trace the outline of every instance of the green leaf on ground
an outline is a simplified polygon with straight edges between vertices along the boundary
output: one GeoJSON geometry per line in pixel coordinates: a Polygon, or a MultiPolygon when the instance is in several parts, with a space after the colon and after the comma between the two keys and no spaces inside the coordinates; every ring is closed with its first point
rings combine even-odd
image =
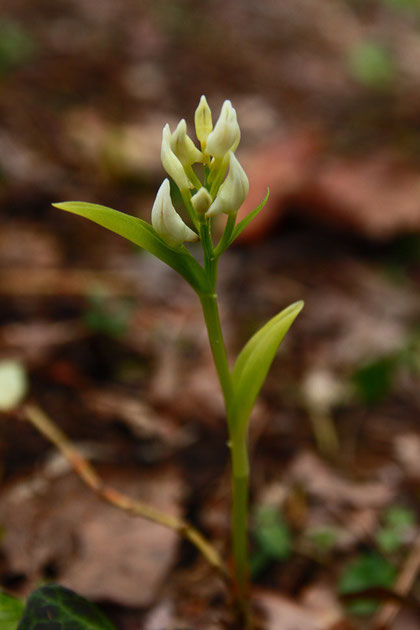
{"type": "MultiPolygon", "coordinates": [[[[340,594],[347,594],[356,593],[372,587],[391,587],[394,583],[396,576],[396,569],[386,558],[375,552],[368,552],[354,559],[347,567],[340,578],[338,589],[340,594]]],[[[348,605],[349,611],[355,615],[366,616],[374,613],[377,609],[379,605],[375,600],[363,598],[348,605]]]]}
{"type": "Polygon", "coordinates": [[[386,356],[370,362],[357,369],[353,376],[353,380],[358,396],[365,405],[373,406],[384,400],[391,391],[393,385],[397,367],[397,362],[394,356],[386,356]]]}
{"type": "Polygon", "coordinates": [[[6,19],[0,21],[0,76],[28,62],[34,55],[36,47],[31,33],[16,21],[6,19]]]}
{"type": "Polygon", "coordinates": [[[0,626],[1,630],[17,630],[19,621],[22,615],[24,608],[24,603],[20,600],[0,592],[0,626]]]}
{"type": "Polygon", "coordinates": [[[396,76],[396,71],[393,57],[390,51],[383,44],[373,41],[366,41],[358,44],[351,50],[348,61],[349,69],[351,73],[357,81],[366,87],[373,89],[385,89],[390,87],[396,76]]]}
{"type": "Polygon", "coordinates": [[[255,516],[255,521],[254,538],[261,549],[272,559],[279,560],[283,560],[288,558],[292,551],[292,540],[290,531],[288,526],[277,508],[270,506],[263,506],[258,509],[255,516]]]}
{"type": "Polygon", "coordinates": [[[416,524],[416,516],[413,510],[400,506],[390,506],[385,513],[383,519],[383,524],[376,534],[376,541],[380,549],[385,553],[393,553],[399,550],[406,542],[406,535],[416,524]]]}
{"type": "Polygon", "coordinates": [[[38,589],[30,595],[21,620],[18,626],[18,630],[115,630],[115,627],[96,606],[84,598],[70,590],[58,585],[51,584],[38,589]]]}

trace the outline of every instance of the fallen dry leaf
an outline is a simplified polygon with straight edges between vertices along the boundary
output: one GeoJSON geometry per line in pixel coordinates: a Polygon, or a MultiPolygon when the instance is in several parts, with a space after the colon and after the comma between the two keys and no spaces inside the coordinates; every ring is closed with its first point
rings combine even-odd
{"type": "MultiPolygon", "coordinates": [[[[60,583],[94,600],[109,600],[125,606],[147,606],[153,602],[157,591],[175,559],[178,536],[171,530],[143,519],[130,516],[101,501],[86,488],[74,474],[61,474],[55,478],[39,475],[36,479],[14,482],[2,491],[0,505],[0,521],[5,532],[2,541],[2,552],[6,556],[10,572],[27,576],[25,587],[29,591],[50,571],[60,583]]],[[[104,471],[103,476],[106,482],[134,497],[149,503],[166,512],[179,515],[182,485],[178,471],[174,467],[150,471],[134,469],[104,471]]]]}
{"type": "Polygon", "coordinates": [[[269,187],[270,191],[269,200],[264,208],[241,235],[241,240],[245,242],[255,241],[263,237],[279,220],[283,212],[285,201],[302,188],[309,175],[313,160],[318,151],[317,147],[318,141],[313,133],[299,131],[274,139],[251,152],[240,157],[250,182],[250,192],[245,202],[240,209],[238,215],[238,221],[243,218],[263,201],[269,187]]]}
{"type": "Polygon", "coordinates": [[[313,612],[308,610],[285,597],[273,592],[266,591],[259,591],[255,597],[255,601],[261,608],[266,620],[265,626],[266,630],[327,630],[326,626],[321,623],[316,617],[313,612]]]}
{"type": "Polygon", "coordinates": [[[389,152],[378,152],[355,159],[325,158],[313,175],[311,182],[301,194],[304,211],[325,221],[334,223],[344,228],[351,228],[369,237],[383,239],[402,233],[420,230],[420,184],[418,168],[413,168],[401,162],[401,158],[389,152]]]}
{"type": "Polygon", "coordinates": [[[188,444],[189,438],[185,429],[177,426],[161,413],[157,413],[146,403],[125,393],[117,388],[108,388],[107,391],[101,390],[88,390],[84,395],[84,399],[89,409],[98,415],[110,420],[118,419],[128,425],[135,435],[141,438],[157,438],[163,441],[166,445],[174,447],[188,444]]]}
{"type": "Polygon", "coordinates": [[[307,493],[327,503],[338,505],[346,504],[356,508],[377,508],[388,504],[394,496],[394,488],[377,481],[359,483],[350,481],[343,478],[314,454],[309,452],[303,452],[297,456],[290,466],[287,477],[288,481],[298,483],[303,485],[307,493]]]}

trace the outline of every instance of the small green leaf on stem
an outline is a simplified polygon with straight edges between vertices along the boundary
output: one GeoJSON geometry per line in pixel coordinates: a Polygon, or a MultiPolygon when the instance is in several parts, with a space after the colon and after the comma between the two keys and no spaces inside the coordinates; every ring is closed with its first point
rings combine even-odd
{"type": "Polygon", "coordinates": [[[233,231],[227,246],[230,246],[232,243],[242,232],[259,213],[263,209],[267,202],[269,197],[270,192],[268,188],[266,195],[263,201],[243,219],[239,222],[233,231]]]}
{"type": "MultiPolygon", "coordinates": [[[[354,559],[346,568],[340,579],[338,588],[340,595],[355,593],[373,587],[391,587],[394,583],[396,576],[396,572],[395,567],[391,564],[382,556],[375,552],[368,552],[354,559]]],[[[369,615],[375,612],[379,604],[373,599],[360,598],[349,605],[349,609],[353,614],[362,616],[369,615]]]]}

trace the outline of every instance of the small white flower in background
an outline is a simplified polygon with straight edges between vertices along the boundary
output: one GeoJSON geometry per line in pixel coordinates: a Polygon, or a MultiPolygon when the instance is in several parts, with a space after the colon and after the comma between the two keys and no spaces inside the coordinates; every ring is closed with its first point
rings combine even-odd
{"type": "Polygon", "coordinates": [[[208,135],[206,145],[206,152],[214,157],[223,158],[228,151],[235,151],[240,141],[240,130],[235,109],[232,106],[230,100],[226,100],[223,104],[220,115],[212,132],[208,135]]]}
{"type": "Polygon", "coordinates": [[[194,209],[197,213],[197,214],[202,215],[206,213],[210,206],[212,202],[212,198],[210,194],[205,187],[201,187],[195,195],[191,199],[192,204],[194,209]]]}
{"type": "Polygon", "coordinates": [[[173,205],[170,194],[170,184],[168,179],[165,179],[159,188],[152,210],[152,214],[151,218],[153,227],[165,242],[174,247],[177,247],[185,241],[196,241],[198,238],[197,234],[190,229],[183,221],[176,211],[173,205]]]}
{"type": "Polygon", "coordinates": [[[200,101],[199,105],[196,110],[194,119],[195,123],[195,128],[197,137],[201,144],[204,151],[208,136],[212,132],[213,128],[212,120],[212,116],[210,108],[204,95],[202,95],[200,101]]]}
{"type": "Polygon", "coordinates": [[[193,187],[185,172],[182,164],[174,152],[171,146],[171,141],[172,137],[168,123],[163,129],[162,135],[161,158],[163,166],[166,171],[175,182],[181,191],[189,189],[193,187]]]}
{"type": "Polygon", "coordinates": [[[303,397],[306,404],[311,412],[323,414],[327,413],[335,406],[348,398],[350,391],[346,385],[337,379],[333,373],[322,368],[316,368],[308,372],[303,380],[302,387],[303,397]]]}
{"type": "Polygon", "coordinates": [[[232,214],[236,213],[245,200],[249,190],[249,183],[247,175],[234,154],[230,151],[229,171],[225,181],[221,185],[216,197],[206,214],[206,217],[210,217],[215,216],[221,213],[232,214]]]}
{"type": "Polygon", "coordinates": [[[203,161],[203,154],[195,146],[192,140],[187,134],[187,128],[185,119],[182,119],[172,135],[170,143],[172,150],[181,162],[183,166],[189,166],[194,163],[203,161]]]}
{"type": "Polygon", "coordinates": [[[11,411],[21,403],[27,392],[28,384],[26,372],[22,364],[18,360],[9,359],[0,361],[0,411],[11,411]]]}

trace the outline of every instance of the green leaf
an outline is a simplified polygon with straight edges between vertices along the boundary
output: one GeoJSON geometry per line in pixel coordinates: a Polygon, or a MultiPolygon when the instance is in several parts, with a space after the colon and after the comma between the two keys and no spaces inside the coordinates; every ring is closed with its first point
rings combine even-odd
{"type": "Polygon", "coordinates": [[[24,607],[24,603],[20,600],[0,592],[0,626],[1,630],[17,630],[18,624],[23,612],[24,607]]]}
{"type": "Polygon", "coordinates": [[[394,528],[400,531],[404,531],[410,528],[415,527],[416,523],[416,514],[412,509],[401,506],[395,505],[389,507],[386,512],[384,518],[386,525],[394,528]]]}
{"type": "Polygon", "coordinates": [[[303,300],[292,304],[274,317],[252,336],[240,353],[237,359],[232,373],[233,383],[233,399],[229,411],[229,416],[233,427],[242,430],[246,430],[246,425],[256,399],[268,373],[269,369],[281,342],[295,319],[304,306],[303,300]]]}
{"type": "MultiPolygon", "coordinates": [[[[345,594],[356,593],[372,587],[391,587],[394,583],[396,575],[396,568],[391,564],[382,556],[374,552],[369,552],[360,556],[348,565],[341,577],[338,588],[340,594],[345,594]]],[[[356,615],[369,615],[375,612],[378,606],[377,601],[370,599],[362,598],[349,605],[350,611],[356,615]]]]}
{"type": "Polygon", "coordinates": [[[338,530],[328,526],[320,526],[310,530],[305,533],[309,541],[316,547],[317,551],[321,552],[326,553],[332,550],[337,542],[338,534],[338,530]]]}
{"type": "Polygon", "coordinates": [[[267,188],[267,193],[263,201],[243,219],[236,225],[229,240],[226,248],[230,246],[232,243],[242,232],[259,213],[263,208],[266,204],[268,200],[270,192],[267,188]]]}
{"type": "Polygon", "coordinates": [[[393,553],[399,550],[406,542],[406,536],[410,529],[414,528],[416,524],[416,515],[412,510],[398,505],[389,507],[385,514],[383,519],[384,523],[376,534],[376,542],[383,553],[393,553]]]}
{"type": "Polygon", "coordinates": [[[288,558],[292,551],[292,537],[288,526],[282,517],[277,508],[270,506],[263,506],[258,509],[255,516],[255,524],[254,537],[261,550],[272,559],[277,560],[284,560],[288,558]]]}
{"type": "Polygon", "coordinates": [[[150,224],[138,218],[101,205],[83,202],[63,202],[52,205],[55,207],[86,218],[102,226],[136,244],[151,253],[171,267],[187,280],[194,290],[199,293],[205,291],[207,287],[207,279],[203,269],[184,246],[174,249],[164,242],[150,224]]]}
{"type": "Polygon", "coordinates": [[[372,41],[365,41],[358,44],[351,50],[348,61],[350,70],[353,76],[363,85],[369,88],[378,89],[384,89],[390,87],[396,76],[395,64],[391,53],[386,47],[379,43],[372,41]]]}
{"type": "Polygon", "coordinates": [[[21,620],[18,626],[18,630],[115,630],[114,626],[97,607],[86,599],[68,589],[58,585],[51,584],[38,589],[30,595],[21,620]]]}
{"type": "Polygon", "coordinates": [[[386,356],[370,362],[357,369],[353,376],[353,381],[358,395],[364,404],[369,406],[373,406],[383,401],[392,390],[394,379],[398,365],[395,356],[386,356]]]}

